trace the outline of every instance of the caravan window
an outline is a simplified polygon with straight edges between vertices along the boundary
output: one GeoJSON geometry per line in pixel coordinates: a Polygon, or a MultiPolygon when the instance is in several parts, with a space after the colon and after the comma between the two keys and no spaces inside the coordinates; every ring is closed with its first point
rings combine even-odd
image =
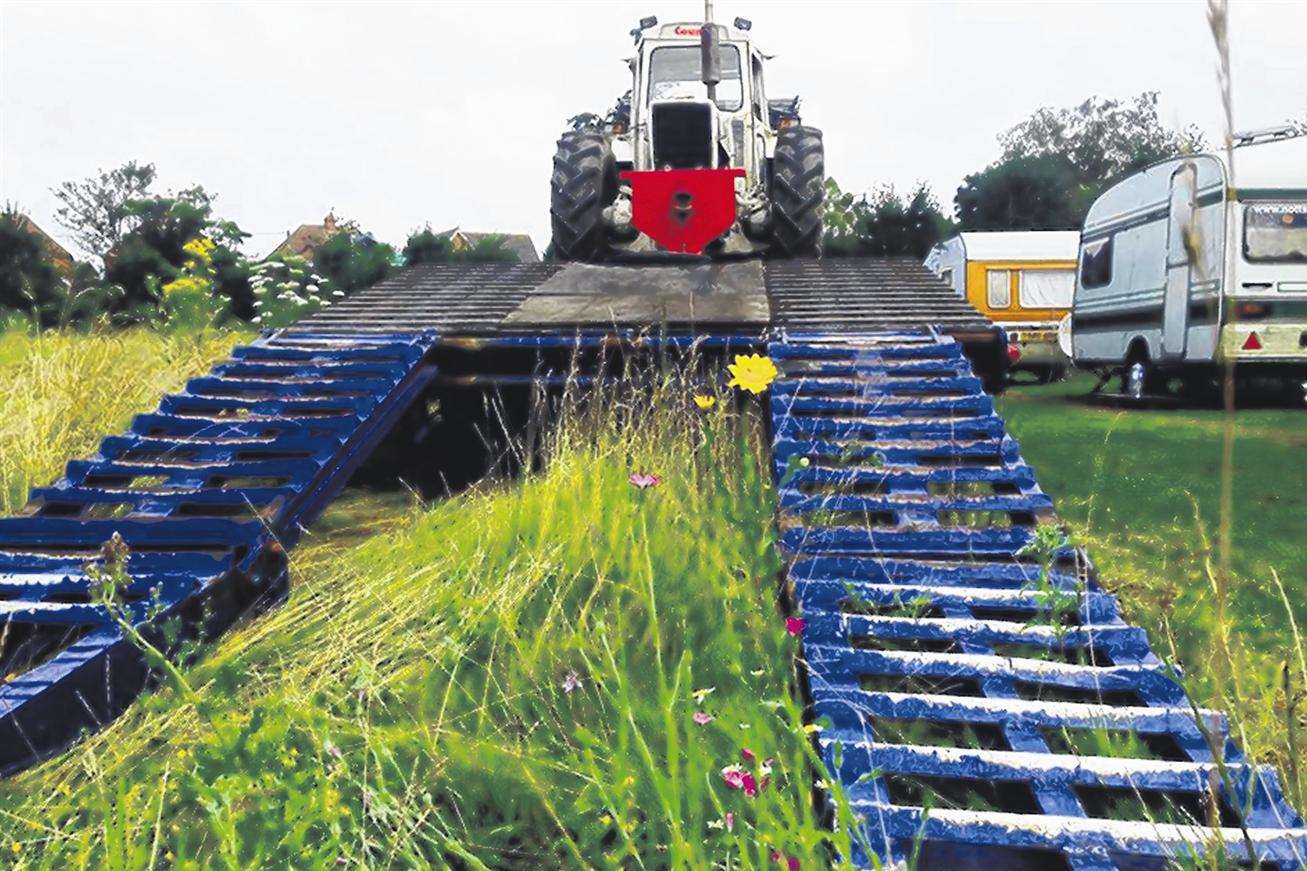
{"type": "Polygon", "coordinates": [[[1011,304],[1011,292],[1010,271],[1005,269],[987,270],[987,303],[990,308],[1008,308],[1011,304]]]}
{"type": "Polygon", "coordinates": [[[1307,261],[1307,203],[1267,203],[1244,206],[1244,257],[1250,261],[1307,261]]]}
{"type": "Polygon", "coordinates": [[[1111,283],[1113,247],[1113,236],[1084,245],[1082,252],[1080,282],[1084,288],[1096,288],[1105,286],[1111,283]]]}
{"type": "Polygon", "coordinates": [[[1021,306],[1029,308],[1069,308],[1072,304],[1075,282],[1075,270],[1047,269],[1023,270],[1019,273],[1019,302],[1021,306]]]}

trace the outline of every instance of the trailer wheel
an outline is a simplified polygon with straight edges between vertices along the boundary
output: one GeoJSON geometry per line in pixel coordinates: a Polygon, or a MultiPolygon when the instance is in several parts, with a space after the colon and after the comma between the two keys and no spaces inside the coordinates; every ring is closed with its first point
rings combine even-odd
{"type": "Polygon", "coordinates": [[[774,254],[791,258],[819,257],[822,252],[824,231],[822,211],[824,199],[824,148],[821,130],[805,126],[792,126],[782,130],[778,136],[772,166],[770,189],[772,212],[771,246],[774,254]]]}
{"type": "Polygon", "coordinates": [[[1137,359],[1128,363],[1122,374],[1121,390],[1123,394],[1136,401],[1143,399],[1147,392],[1145,386],[1148,379],[1148,369],[1146,359],[1137,359]]]}
{"type": "Polygon", "coordinates": [[[601,257],[606,247],[605,229],[602,216],[603,209],[615,200],[618,188],[618,179],[616,163],[606,137],[598,131],[583,130],[565,132],[558,141],[551,179],[551,215],[553,250],[558,260],[594,261],[601,257]]]}
{"type": "Polygon", "coordinates": [[[1121,374],[1121,393],[1133,400],[1139,401],[1148,396],[1155,396],[1164,393],[1167,385],[1167,380],[1161,376],[1156,367],[1149,358],[1147,351],[1142,347],[1136,347],[1127,357],[1125,366],[1121,374]]]}

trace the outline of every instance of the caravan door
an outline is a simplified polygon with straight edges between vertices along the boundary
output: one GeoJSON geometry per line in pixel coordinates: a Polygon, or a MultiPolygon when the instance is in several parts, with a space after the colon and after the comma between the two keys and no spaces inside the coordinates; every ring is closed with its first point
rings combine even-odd
{"type": "Polygon", "coordinates": [[[1172,175],[1170,190],[1161,348],[1161,357],[1175,359],[1183,357],[1186,347],[1188,313],[1192,266],[1196,248],[1198,229],[1195,210],[1197,173],[1195,164],[1187,163],[1172,175]]]}

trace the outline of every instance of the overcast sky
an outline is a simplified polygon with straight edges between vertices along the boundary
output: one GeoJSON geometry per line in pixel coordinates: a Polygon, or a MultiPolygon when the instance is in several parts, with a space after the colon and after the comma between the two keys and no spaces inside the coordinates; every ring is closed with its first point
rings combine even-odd
{"type": "MultiPolygon", "coordinates": [[[[246,248],[264,254],[299,223],[319,221],[330,208],[395,244],[418,226],[530,232],[542,249],[548,238],[548,178],[554,142],[567,116],[607,109],[628,86],[629,28],[642,16],[655,13],[664,21],[696,18],[703,4],[687,0],[625,2],[339,3],[32,3],[0,0],[0,200],[15,203],[63,241],[49,188],[134,159],[156,163],[163,189],[199,184],[218,196],[217,211],[253,234],[246,248]]],[[[750,16],[760,45],[776,57],[767,73],[770,95],[802,94],[805,121],[825,129],[828,172],[848,190],[928,181],[947,209],[962,177],[997,158],[996,135],[1042,105],[1066,106],[1093,94],[1122,97],[1159,89],[1164,121],[1196,124],[1216,142],[1221,125],[1212,43],[1201,1],[1020,3],[717,2],[717,19],[750,16]]],[[[1236,127],[1262,127],[1307,114],[1307,3],[1235,1],[1232,16],[1236,127]]]]}

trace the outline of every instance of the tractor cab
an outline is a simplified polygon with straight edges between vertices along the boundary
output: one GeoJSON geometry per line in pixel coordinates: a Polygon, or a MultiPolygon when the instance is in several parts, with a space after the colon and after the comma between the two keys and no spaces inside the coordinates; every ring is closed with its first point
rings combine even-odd
{"type": "Polygon", "coordinates": [[[648,17],[633,31],[637,52],[628,62],[632,75],[631,92],[603,122],[589,123],[563,136],[555,160],[551,205],[555,254],[567,259],[598,261],[615,254],[745,255],[767,253],[813,257],[820,251],[822,187],[824,172],[820,131],[800,125],[796,99],[768,102],[762,73],[767,58],[750,38],[748,21],[737,18],[733,27],[689,21],[660,24],[648,17]]]}

